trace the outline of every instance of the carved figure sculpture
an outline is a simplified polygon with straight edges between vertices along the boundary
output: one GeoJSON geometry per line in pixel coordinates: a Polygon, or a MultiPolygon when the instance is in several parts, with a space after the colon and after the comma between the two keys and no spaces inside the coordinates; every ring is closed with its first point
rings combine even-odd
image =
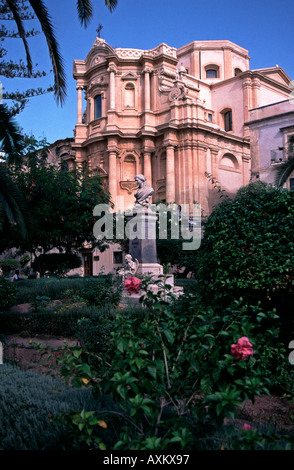
{"type": "Polygon", "coordinates": [[[151,197],[154,192],[154,189],[146,184],[146,179],[147,179],[144,175],[140,174],[139,174],[135,176],[135,180],[138,186],[138,188],[134,195],[135,199],[135,205],[148,206],[150,202],[151,197]]]}
{"type": "Polygon", "coordinates": [[[135,275],[138,269],[139,265],[139,262],[136,258],[133,262],[132,256],[129,254],[128,253],[125,257],[126,265],[118,271],[118,275],[119,274],[123,276],[126,276],[130,274],[133,275],[135,275]]]}

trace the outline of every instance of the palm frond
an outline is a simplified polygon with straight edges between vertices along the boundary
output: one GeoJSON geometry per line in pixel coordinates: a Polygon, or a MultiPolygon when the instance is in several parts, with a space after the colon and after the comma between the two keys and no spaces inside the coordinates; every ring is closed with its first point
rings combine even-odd
{"type": "Polygon", "coordinates": [[[26,238],[28,231],[28,226],[30,222],[29,212],[24,197],[7,172],[4,164],[0,164],[0,231],[6,218],[10,224],[17,225],[22,238],[26,238]]]}
{"type": "Polygon", "coordinates": [[[108,8],[111,13],[116,7],[118,3],[118,0],[105,0],[105,4],[108,8]]]}
{"type": "Polygon", "coordinates": [[[92,18],[93,14],[93,9],[91,0],[77,0],[77,6],[78,16],[80,21],[83,26],[87,27],[88,24],[92,18]]]}
{"type": "Polygon", "coordinates": [[[42,0],[28,0],[41,26],[44,35],[46,39],[53,68],[54,76],[54,93],[58,103],[63,104],[66,96],[66,81],[65,74],[62,57],[59,51],[59,46],[56,39],[54,34],[54,30],[51,19],[47,9],[42,0]]]}
{"type": "Polygon", "coordinates": [[[10,163],[17,163],[21,162],[23,149],[24,149],[24,140],[22,135],[16,123],[8,111],[3,104],[0,104],[0,147],[3,152],[7,155],[7,161],[10,163]]]}
{"type": "Polygon", "coordinates": [[[282,187],[285,183],[291,174],[294,170],[294,158],[289,158],[288,160],[283,163],[276,169],[275,182],[275,186],[280,187],[282,187]]]}
{"type": "Polygon", "coordinates": [[[26,38],[26,34],[20,14],[18,4],[16,0],[6,0],[6,2],[11,11],[13,18],[16,23],[21,40],[22,39],[25,49],[26,53],[27,65],[27,67],[30,74],[32,71],[32,61],[29,49],[28,43],[26,38]]]}

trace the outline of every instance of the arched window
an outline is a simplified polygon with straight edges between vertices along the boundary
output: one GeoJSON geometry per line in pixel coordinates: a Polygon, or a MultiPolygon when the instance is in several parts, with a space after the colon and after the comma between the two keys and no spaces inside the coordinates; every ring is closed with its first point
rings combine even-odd
{"type": "Polygon", "coordinates": [[[125,87],[125,107],[129,107],[134,108],[135,106],[135,87],[133,83],[127,83],[125,87]]]}
{"type": "Polygon", "coordinates": [[[235,71],[235,76],[240,75],[238,74],[242,73],[242,70],[238,68],[235,68],[234,73],[235,71]]]}
{"type": "Polygon", "coordinates": [[[216,65],[212,65],[212,64],[205,67],[206,74],[206,78],[208,79],[215,78],[219,78],[219,67],[216,65]]]}
{"type": "Polygon", "coordinates": [[[220,162],[221,167],[225,167],[229,169],[238,169],[239,165],[237,159],[233,154],[227,153],[223,155],[220,162]]]}
{"type": "Polygon", "coordinates": [[[96,95],[94,99],[94,119],[97,119],[102,117],[102,95],[100,94],[98,95],[96,95]]]}

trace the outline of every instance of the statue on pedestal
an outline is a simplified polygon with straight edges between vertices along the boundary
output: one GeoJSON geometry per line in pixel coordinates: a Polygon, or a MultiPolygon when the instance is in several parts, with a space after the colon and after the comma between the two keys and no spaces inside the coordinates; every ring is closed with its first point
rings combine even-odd
{"type": "Polygon", "coordinates": [[[145,207],[149,205],[151,197],[154,192],[154,189],[146,184],[147,179],[144,175],[140,174],[139,174],[135,176],[135,180],[138,186],[138,188],[134,195],[135,199],[135,205],[139,205],[145,207]]]}

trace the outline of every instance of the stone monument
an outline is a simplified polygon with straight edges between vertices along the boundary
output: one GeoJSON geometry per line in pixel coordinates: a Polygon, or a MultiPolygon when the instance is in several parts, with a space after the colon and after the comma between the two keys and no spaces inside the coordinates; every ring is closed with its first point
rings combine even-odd
{"type": "Polygon", "coordinates": [[[129,253],[133,259],[137,259],[139,263],[137,271],[138,274],[143,274],[158,275],[163,274],[163,267],[159,264],[157,259],[156,238],[156,223],[157,217],[156,213],[150,209],[150,202],[154,189],[146,184],[146,176],[139,174],[134,177],[138,187],[138,188],[134,194],[135,199],[134,206],[134,215],[130,218],[136,221],[136,227],[138,236],[129,240],[129,253]]]}
{"type": "MultiPolygon", "coordinates": [[[[152,279],[158,281],[162,275],[164,278],[164,283],[170,285],[173,293],[177,295],[181,294],[183,289],[174,287],[174,276],[170,274],[163,275],[163,266],[158,263],[156,243],[156,228],[157,214],[150,207],[150,202],[154,189],[146,184],[146,176],[139,174],[134,177],[138,187],[134,195],[135,200],[133,210],[133,214],[129,217],[129,221],[134,223],[134,232],[139,235],[129,238],[129,252],[125,258],[128,265],[119,272],[125,280],[127,276],[141,275],[153,277],[152,279]]],[[[132,303],[140,298],[141,294],[139,293],[131,296],[132,303]]],[[[157,284],[153,285],[151,280],[150,288],[156,292],[159,288],[157,284]]],[[[123,293],[122,303],[126,302],[126,293],[123,293]]]]}

